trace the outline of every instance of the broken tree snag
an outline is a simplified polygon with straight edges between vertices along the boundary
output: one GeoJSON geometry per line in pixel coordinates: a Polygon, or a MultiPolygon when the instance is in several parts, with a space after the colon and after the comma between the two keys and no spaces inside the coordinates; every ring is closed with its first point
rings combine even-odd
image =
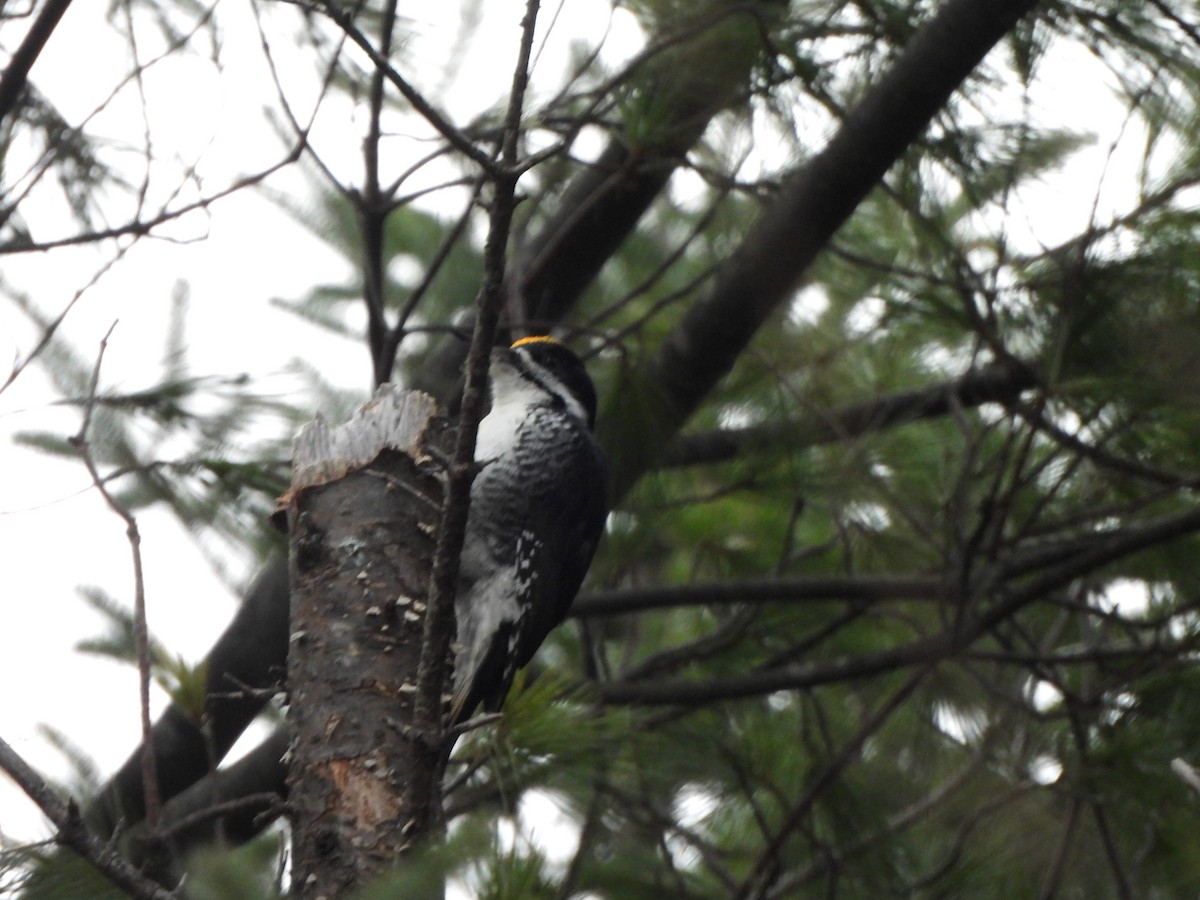
{"type": "Polygon", "coordinates": [[[278,511],[286,514],[290,548],[291,610],[288,657],[288,719],[292,733],[288,781],[293,843],[293,883],[300,898],[342,897],[387,869],[427,827],[428,792],[441,772],[437,758],[411,732],[413,693],[420,656],[425,601],[443,491],[433,448],[443,424],[433,399],[385,384],[349,422],[332,430],[319,419],[306,427],[295,441],[292,484],[278,511]]]}

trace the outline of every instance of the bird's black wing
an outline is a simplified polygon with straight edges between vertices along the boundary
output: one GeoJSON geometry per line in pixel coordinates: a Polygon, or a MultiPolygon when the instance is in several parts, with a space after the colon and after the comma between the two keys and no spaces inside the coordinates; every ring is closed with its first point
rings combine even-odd
{"type": "Polygon", "coordinates": [[[472,494],[472,516],[504,521],[504,527],[487,534],[489,553],[501,566],[512,566],[513,582],[520,598],[514,618],[498,626],[471,673],[464,673],[452,703],[451,721],[460,721],[481,703],[489,712],[500,709],[517,670],[527,664],[553,628],[563,621],[590,565],[602,531],[606,513],[606,468],[603,456],[590,432],[580,421],[560,415],[542,426],[557,430],[554,441],[521,440],[512,456],[517,469],[502,480],[511,484],[512,475],[523,489],[515,494],[509,489],[501,491],[501,480],[486,468],[477,480],[479,491],[472,494]]]}

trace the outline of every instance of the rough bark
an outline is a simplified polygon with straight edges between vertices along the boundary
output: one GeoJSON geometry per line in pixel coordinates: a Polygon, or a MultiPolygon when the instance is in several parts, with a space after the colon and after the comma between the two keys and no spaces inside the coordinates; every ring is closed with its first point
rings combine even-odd
{"type": "Polygon", "coordinates": [[[441,762],[411,728],[414,684],[420,657],[425,600],[442,489],[429,449],[436,423],[434,402],[424,394],[400,392],[385,384],[371,403],[346,425],[332,431],[319,421],[308,426],[297,441],[292,489],[286,500],[290,542],[291,614],[288,657],[289,721],[292,731],[288,781],[295,885],[298,897],[341,897],[387,869],[426,828],[429,792],[436,794],[441,762]]]}

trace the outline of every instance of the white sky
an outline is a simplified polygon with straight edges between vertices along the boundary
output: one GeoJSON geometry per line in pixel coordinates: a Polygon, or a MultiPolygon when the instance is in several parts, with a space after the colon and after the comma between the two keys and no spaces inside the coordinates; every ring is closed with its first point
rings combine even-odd
{"type": "MultiPolygon", "coordinates": [[[[122,523],[105,509],[79,462],[52,460],[11,443],[14,432],[47,428],[65,436],[79,429],[78,409],[46,407],[55,396],[36,365],[0,396],[0,557],[4,573],[0,612],[0,735],[50,778],[66,777],[68,766],[37,733],[39,722],[63,731],[107,774],[120,764],[139,740],[137,689],[134,669],[72,652],[76,641],[96,635],[101,623],[76,596],[77,585],[98,585],[117,598],[132,598],[132,572],[122,523]]],[[[294,355],[320,361],[330,379],[347,387],[367,387],[367,355],[362,348],[324,336],[269,307],[270,297],[297,297],[314,281],[336,280],[340,262],[253,190],[237,194],[175,228],[189,242],[143,241],[81,301],[69,316],[63,333],[86,353],[118,319],[105,359],[102,387],[131,390],[152,384],[173,287],[182,278],[192,287],[188,326],[193,372],[274,378],[282,391],[290,385],[280,374],[294,355]]],[[[211,185],[278,157],[277,147],[265,143],[260,95],[244,86],[265,84],[253,20],[242,6],[228,6],[239,27],[226,30],[233,66],[220,77],[199,61],[172,62],[165,95],[151,94],[151,102],[174,112],[169,128],[186,160],[202,150],[211,185]]],[[[202,658],[238,602],[167,513],[150,509],[139,514],[151,630],[169,647],[192,661],[202,658]]],[[[74,116],[90,112],[125,71],[125,49],[98,19],[103,4],[74,4],[33,72],[34,81],[74,116]],[[90,77],[80,82],[78,60],[86,56],[90,77]]],[[[1106,153],[1097,151],[1034,191],[1012,227],[1029,228],[1046,244],[1056,243],[1086,224],[1106,153]]],[[[1081,51],[1054,60],[1059,94],[1044,99],[1056,125],[1104,133],[1097,145],[1105,152],[1120,130],[1119,107],[1109,100],[1102,71],[1081,51]]],[[[3,278],[33,290],[39,307],[51,313],[61,308],[96,269],[95,255],[83,251],[3,258],[3,278]]],[[[472,96],[480,84],[499,93],[508,82],[511,62],[477,52],[442,101],[464,118],[496,98],[472,96]]],[[[44,838],[50,831],[20,792],[0,777],[0,836],[21,840],[44,838]]],[[[357,170],[362,122],[354,121],[355,137],[344,135],[346,108],[331,107],[318,141],[323,153],[348,175],[357,170]]],[[[37,334],[4,302],[0,306],[0,360],[28,353],[37,334]]],[[[609,25],[606,4],[573,4],[558,26],[596,39],[609,25]]],[[[486,46],[512,52],[522,3],[484,4],[506,23],[487,33],[486,46]]],[[[140,116],[132,97],[97,122],[108,133],[141,132],[140,116]]],[[[1127,133],[1109,167],[1108,183],[1138,160],[1139,144],[1127,133]]],[[[58,210],[48,210],[44,219],[30,223],[39,239],[65,228],[58,210]]],[[[637,39],[633,22],[620,12],[614,42],[627,46],[637,39]]],[[[452,39],[456,25],[449,13],[423,26],[452,39]]],[[[235,582],[249,576],[245,560],[226,554],[235,582]]],[[[298,192],[304,182],[289,174],[271,183],[298,192]]],[[[435,16],[452,4],[421,4],[421,15],[435,16]]],[[[1109,203],[1129,200],[1110,186],[1109,203]]],[[[445,61],[430,58],[427,64],[436,71],[445,61]]],[[[156,688],[155,711],[166,702],[156,688]]]]}

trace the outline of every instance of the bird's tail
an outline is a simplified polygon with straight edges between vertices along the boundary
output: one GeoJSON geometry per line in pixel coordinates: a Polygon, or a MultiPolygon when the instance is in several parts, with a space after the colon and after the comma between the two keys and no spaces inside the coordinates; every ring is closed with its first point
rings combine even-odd
{"type": "Polygon", "coordinates": [[[499,711],[511,684],[514,668],[507,654],[512,627],[503,626],[484,645],[464,648],[455,661],[455,688],[451,698],[447,721],[450,728],[462,723],[482,704],[487,712],[499,711]]]}

